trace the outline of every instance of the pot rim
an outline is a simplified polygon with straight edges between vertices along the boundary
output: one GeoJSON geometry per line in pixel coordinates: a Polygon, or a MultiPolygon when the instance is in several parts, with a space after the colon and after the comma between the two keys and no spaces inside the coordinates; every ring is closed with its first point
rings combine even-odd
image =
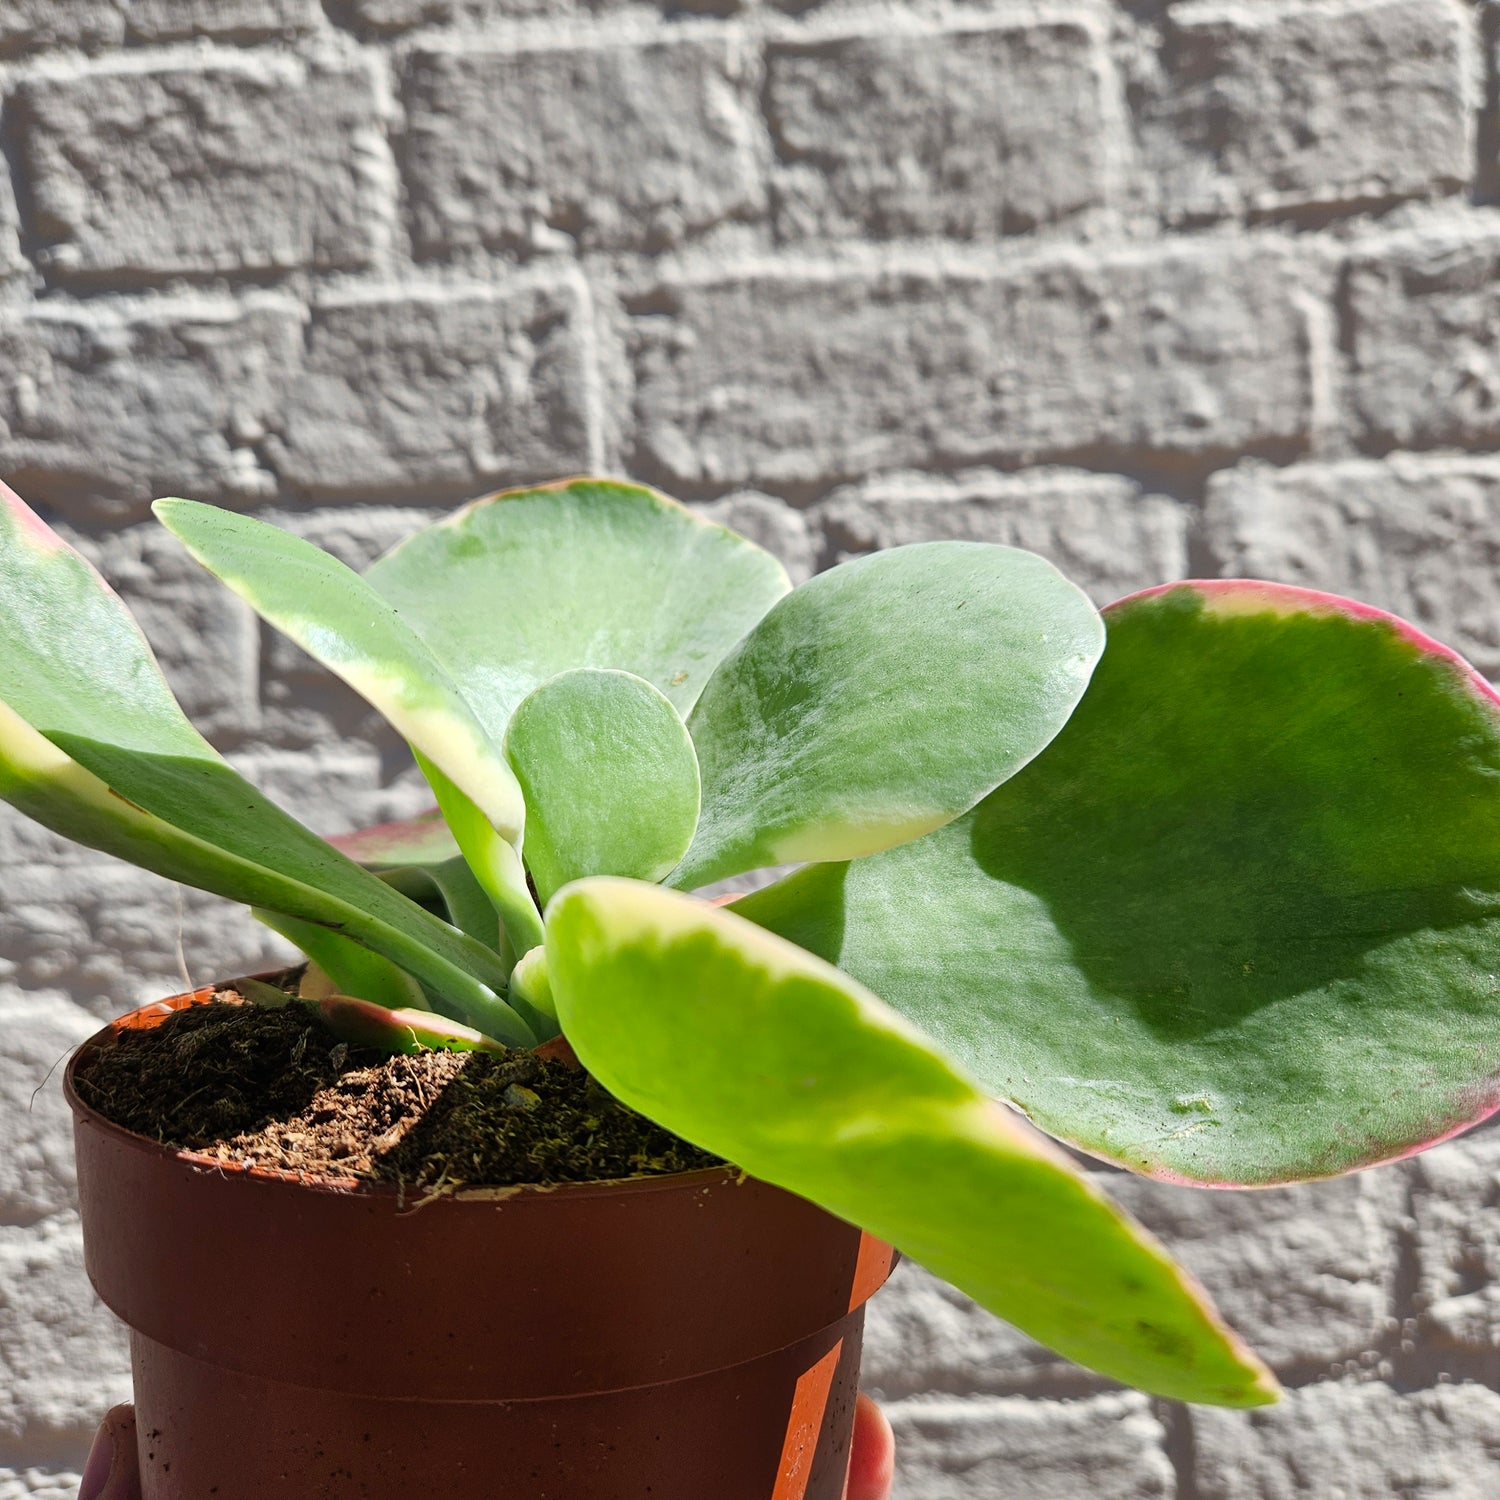
{"type": "Polygon", "coordinates": [[[75,1119],[83,1119],[118,1144],[151,1157],[174,1160],[223,1177],[278,1184],[320,1195],[407,1200],[411,1212],[439,1199],[494,1202],[524,1196],[565,1196],[577,1200],[683,1190],[749,1177],[735,1165],[588,1182],[494,1186],[474,1185],[418,1192],[401,1183],[289,1170],[252,1163],[228,1162],[202,1152],[168,1145],[122,1127],[85,1102],[77,1091],[75,1077],[78,1066],[109,1039],[126,1030],[150,1029],[178,1010],[216,1002],[214,997],[233,982],[227,981],[150,1002],[116,1017],[76,1046],[63,1072],[63,1094],[75,1119]]]}

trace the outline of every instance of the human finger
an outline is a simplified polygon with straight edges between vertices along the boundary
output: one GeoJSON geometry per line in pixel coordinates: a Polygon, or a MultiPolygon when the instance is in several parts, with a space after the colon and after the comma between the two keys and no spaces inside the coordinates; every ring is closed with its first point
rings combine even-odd
{"type": "Polygon", "coordinates": [[[141,1500],[135,1414],[132,1405],[120,1405],[109,1411],[95,1436],[80,1485],[79,1500],[141,1500]]]}
{"type": "Polygon", "coordinates": [[[851,1447],[850,1465],[845,1491],[845,1500],[890,1500],[894,1478],[895,1446],[894,1434],[884,1414],[871,1398],[860,1392],[857,1402],[851,1447]]]}

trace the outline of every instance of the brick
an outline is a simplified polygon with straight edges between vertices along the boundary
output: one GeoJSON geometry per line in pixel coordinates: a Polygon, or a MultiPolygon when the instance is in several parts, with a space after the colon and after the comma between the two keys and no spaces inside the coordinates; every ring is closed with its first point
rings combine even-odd
{"type": "MultiPolygon", "coordinates": [[[[379,37],[423,26],[482,27],[513,20],[537,17],[589,16],[633,8],[636,0],[334,0],[331,8],[338,21],[362,34],[379,37]]],[[[672,17],[688,12],[726,14],[739,10],[744,0],[647,0],[648,5],[672,17]]]]}
{"type": "Polygon", "coordinates": [[[117,44],[123,39],[125,23],[121,0],[6,0],[0,7],[0,56],[47,47],[75,47],[94,52],[117,44]]]}
{"type": "Polygon", "coordinates": [[[7,869],[7,898],[0,910],[0,949],[11,966],[12,982],[24,990],[60,992],[100,1021],[164,996],[217,979],[264,970],[284,961],[288,948],[235,904],[206,893],[179,887],[124,863],[97,856],[93,861],[60,867],[22,866],[7,869]],[[188,974],[184,977],[178,955],[179,940],[188,974]]]}
{"type": "Polygon", "coordinates": [[[809,519],[824,532],[838,562],[885,547],[941,539],[974,540],[1024,548],[1043,555],[1102,604],[1138,589],[1186,576],[1189,515],[1183,506],[1122,477],[1073,470],[1037,468],[1018,475],[976,470],[948,478],[909,473],[893,474],[839,489],[813,509],[809,519]]]}
{"type": "Polygon", "coordinates": [[[1104,202],[1107,184],[1110,83],[1099,36],[1081,19],[1057,20],[926,33],[889,29],[880,34],[773,45],[767,57],[767,112],[780,165],[775,174],[776,229],[780,238],[929,235],[982,239],[1034,229],[1104,202]]]}
{"type": "Polygon", "coordinates": [[[131,36],[144,42],[159,42],[202,36],[244,41],[295,35],[314,29],[321,13],[318,0],[131,0],[128,19],[131,36]]]}
{"type": "Polygon", "coordinates": [[[60,994],[26,994],[0,982],[0,1020],[7,1041],[0,1051],[0,1126],[7,1146],[0,1156],[0,1227],[27,1228],[72,1206],[75,1182],[71,1117],[61,1091],[61,1065],[74,1046],[96,1030],[99,1023],[60,994]]]}
{"type": "Polygon", "coordinates": [[[27,269],[27,263],[22,253],[20,241],[20,219],[10,172],[0,160],[0,281],[13,274],[27,269]]]}
{"type": "Polygon", "coordinates": [[[0,1229],[0,1454],[13,1445],[80,1468],[98,1419],[110,1405],[130,1397],[129,1364],[123,1329],[98,1302],[83,1271],[81,1238],[75,1214],[51,1217],[37,1230],[0,1229]]]}
{"type": "Polygon", "coordinates": [[[1089,257],[1073,250],[999,270],[859,272],[833,265],[711,274],[661,286],[634,302],[636,468],[667,484],[738,483],[793,484],[857,478],[876,468],[1112,456],[1129,452],[1208,454],[1240,448],[1295,448],[1307,441],[1313,395],[1298,264],[1284,243],[1270,238],[1128,249],[1089,257]]]}
{"type": "Polygon", "coordinates": [[[349,0],[344,8],[349,19],[359,30],[383,35],[426,25],[476,25],[504,19],[551,14],[572,8],[556,0],[349,0]]]}
{"type": "Polygon", "coordinates": [[[802,582],[818,568],[818,545],[806,515],[783,502],[755,491],[741,491],[715,501],[696,505],[694,509],[716,523],[730,528],[769,551],[783,563],[794,583],[802,582]]]}
{"type": "Polygon", "coordinates": [[[1381,1384],[1327,1383],[1287,1392],[1281,1404],[1245,1413],[1194,1407],[1196,1493],[1200,1500],[1359,1500],[1379,1496],[1410,1496],[1422,1500],[1480,1500],[1500,1488],[1500,1395],[1470,1383],[1400,1394],[1381,1384]]]}
{"type": "Polygon", "coordinates": [[[1355,1358],[1371,1364],[1392,1333],[1399,1262],[1398,1231],[1405,1214],[1406,1183],[1401,1169],[1393,1169],[1311,1184],[1251,1192],[1197,1191],[1114,1173],[1100,1185],[1166,1242],[1171,1252],[1206,1286],[1228,1321],[1268,1363],[1288,1378],[1326,1371],[1330,1364],[1355,1358]]]}
{"type": "Polygon", "coordinates": [[[355,269],[371,265],[386,241],[394,199],[394,174],[382,133],[382,109],[372,68],[361,60],[318,66],[287,54],[210,53],[203,61],[142,64],[130,58],[71,73],[23,81],[15,95],[20,153],[31,189],[31,226],[50,272],[63,278],[289,271],[296,268],[355,269]]]}
{"type": "Polygon", "coordinates": [[[1258,576],[1342,593],[1393,611],[1453,647],[1490,675],[1500,674],[1500,460],[1492,457],[1421,456],[1397,453],[1384,460],[1351,460],[1278,469],[1248,463],[1215,475],[1208,486],[1206,537],[1222,572],[1229,576],[1258,576]]]}
{"type": "Polygon", "coordinates": [[[1418,1326],[1407,1332],[1421,1335],[1424,1348],[1440,1347],[1482,1354],[1500,1351],[1500,1213],[1500,1133],[1492,1125],[1425,1153],[1414,1164],[1413,1215],[1416,1245],[1418,1326]]]}
{"type": "Polygon", "coordinates": [[[129,306],[44,304],[0,320],[0,469],[30,501],[54,504],[72,518],[117,521],[141,518],[151,497],[174,491],[207,500],[263,497],[275,483],[259,462],[256,445],[273,422],[301,350],[301,311],[295,304],[262,293],[241,303],[227,298],[170,299],[129,306]]]}
{"type": "Polygon", "coordinates": [[[0,1500],[76,1500],[82,1475],[72,1469],[27,1465],[24,1469],[12,1468],[0,1462],[0,1500]]]}
{"type": "MultiPolygon", "coordinates": [[[[0,803],[0,869],[10,869],[31,864],[56,866],[97,861],[96,854],[68,841],[37,824],[6,804],[0,803]]],[[[8,955],[0,947],[0,979],[10,973],[8,955]]]]}
{"type": "Polygon", "coordinates": [[[1354,413],[1368,443],[1380,447],[1493,446],[1500,442],[1500,355],[1494,331],[1500,324],[1500,221],[1488,213],[1471,221],[1400,233],[1366,242],[1351,255],[1345,297],[1354,413]]]}
{"type": "Polygon", "coordinates": [[[1010,1398],[902,1402],[888,1410],[897,1438],[896,1500],[1075,1500],[1094,1493],[1112,1500],[1167,1500],[1176,1493],[1173,1468],[1162,1447],[1164,1432],[1143,1397],[1133,1394],[1103,1396],[1074,1403],[1046,1403],[1010,1398]]]}
{"type": "Polygon", "coordinates": [[[609,41],[578,46],[501,51],[473,47],[418,51],[411,60],[403,88],[408,121],[404,164],[417,252],[430,256],[470,246],[522,250],[571,243],[587,248],[654,250],[675,244],[726,220],[759,216],[765,208],[765,148],[757,110],[751,53],[736,38],[722,37],[645,44],[609,41]]]}
{"type": "Polygon", "coordinates": [[[305,372],[290,393],[282,440],[273,447],[272,464],[284,480],[311,495],[407,496],[425,486],[455,499],[507,483],[550,478],[589,467],[592,460],[585,294],[568,283],[497,291],[486,287],[370,288],[324,298],[313,306],[305,372]]]}
{"type": "Polygon", "coordinates": [[[252,611],[187,554],[183,547],[156,522],[111,531],[101,539],[69,538],[100,568],[139,622],[181,706],[200,731],[211,737],[254,729],[258,714],[258,631],[252,611]]]}
{"type": "Polygon", "coordinates": [[[1166,27],[1159,92],[1144,105],[1142,129],[1147,163],[1154,168],[1165,214],[1174,221],[1350,205],[1457,191],[1472,174],[1472,43],[1464,7],[1441,0],[1374,0],[1282,6],[1234,5],[1205,0],[1171,8],[1166,27]]]}

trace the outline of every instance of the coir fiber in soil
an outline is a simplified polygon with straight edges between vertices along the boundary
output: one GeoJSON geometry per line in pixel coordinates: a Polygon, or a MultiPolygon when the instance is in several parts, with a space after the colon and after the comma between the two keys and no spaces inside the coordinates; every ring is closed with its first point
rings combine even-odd
{"type": "Polygon", "coordinates": [[[720,1164],[719,1159],[690,1145],[620,1103],[578,1067],[515,1049],[502,1055],[433,1051],[407,1057],[339,1042],[307,1007],[271,1009],[243,1003],[229,990],[212,1003],[184,1008],[153,1029],[123,1031],[77,1071],[76,1086],[85,1103],[134,1133],[224,1160],[316,1175],[396,1181],[418,1190],[606,1180],[691,1170],[720,1164]]]}

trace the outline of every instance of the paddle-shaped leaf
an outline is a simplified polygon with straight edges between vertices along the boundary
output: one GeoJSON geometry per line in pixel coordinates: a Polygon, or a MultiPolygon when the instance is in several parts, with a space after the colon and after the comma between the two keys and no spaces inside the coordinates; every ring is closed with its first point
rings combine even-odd
{"type": "Polygon", "coordinates": [[[877,859],[800,873],[735,908],[840,965],[944,1043],[998,1094],[1015,1100],[1047,1131],[1148,1175],[1208,1184],[1268,1184],[1330,1175],[1413,1152],[1486,1116],[1500,1098],[1500,700],[1462,660],[1388,615],[1329,596],[1253,582],[1180,584],[1127,599],[1105,610],[1110,642],[1092,685],[1066,729],[1039,759],[958,824],[877,859]]]}
{"type": "Polygon", "coordinates": [[[1043,1342],[1108,1374],[1164,1396],[1251,1406],[1274,1398],[1274,1378],[1224,1328],[1200,1291],[1151,1238],[1116,1209],[1054,1149],[1003,1107],[988,1100],[911,1026],[843,974],[725,910],[645,884],[598,877],[567,886],[548,907],[547,971],[566,1034],[584,1064],[611,1092],[690,1140],[871,1230],[1043,1342]]]}
{"type": "Polygon", "coordinates": [[[528,810],[525,858],[543,902],[569,880],[592,874],[623,875],[654,882],[671,872],[688,848],[699,814],[699,779],[696,757],[685,725],[667,698],[647,681],[629,672],[584,668],[562,674],[533,691],[516,710],[507,731],[505,750],[523,789],[528,810]]]}
{"type": "Polygon", "coordinates": [[[538,685],[563,671],[586,666],[629,670],[651,682],[683,713],[692,706],[718,659],[790,588],[784,569],[767,552],[651,490],[611,481],[575,480],[562,484],[505,493],[477,502],[406,540],[366,571],[367,580],[427,642],[497,744],[520,701],[538,685]]]}
{"type": "Polygon", "coordinates": [[[520,838],[525,814],[521,793],[500,749],[479,724],[461,692],[406,621],[354,571],[313,544],[259,520],[189,500],[169,499],[155,501],[153,513],[186,547],[192,556],[291,640],[354,688],[476,804],[499,832],[513,842],[520,838]]]}
{"type": "Polygon", "coordinates": [[[98,573],[8,490],[0,487],[0,705],[0,778],[5,796],[31,816],[63,834],[219,894],[341,930],[418,977],[430,993],[493,1035],[509,1033],[525,1045],[526,1029],[487,981],[503,977],[497,957],[364,872],[266,799],[218,756],[181,713],[132,617],[98,573]]]}
{"type": "Polygon", "coordinates": [[[777,605],[715,671],[689,721],[702,773],[703,807],[695,842],[671,883],[686,889],[764,865],[850,858],[906,842],[951,820],[1029,761],[1058,732],[1082,694],[1103,644],[1103,627],[1086,597],[1043,559],[1024,551],[978,543],[940,542],[903,547],[843,565],[810,579],[777,605]]]}

